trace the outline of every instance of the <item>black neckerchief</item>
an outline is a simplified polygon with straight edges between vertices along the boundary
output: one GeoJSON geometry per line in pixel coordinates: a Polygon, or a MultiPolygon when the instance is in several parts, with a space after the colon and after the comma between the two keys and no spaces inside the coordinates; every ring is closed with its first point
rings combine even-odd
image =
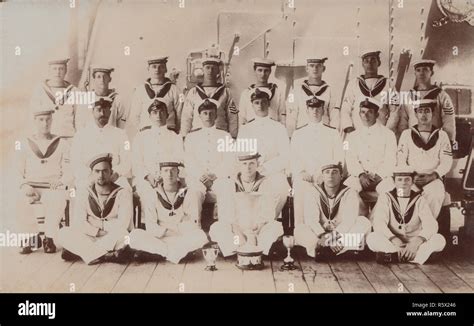
{"type": "Polygon", "coordinates": [[[436,144],[439,138],[439,132],[440,130],[433,126],[432,127],[427,143],[425,143],[418,128],[418,125],[416,125],[411,128],[411,137],[413,142],[418,148],[422,148],[423,150],[427,151],[434,147],[436,144]]]}
{"type": "Polygon", "coordinates": [[[378,78],[378,79],[373,88],[371,89],[370,90],[365,81],[365,78],[362,74],[359,78],[358,76],[358,82],[359,88],[362,94],[367,97],[371,97],[371,98],[376,96],[383,91],[384,88],[386,84],[387,78],[381,75],[379,75],[374,78],[378,78]]]}
{"type": "MultiPolygon", "coordinates": [[[[252,186],[251,192],[258,192],[261,184],[264,181],[265,177],[258,172],[256,173],[256,177],[253,185],[252,186]]],[[[235,181],[235,191],[238,192],[246,192],[245,188],[241,179],[241,173],[239,172],[235,181]]]]}
{"type": "Polygon", "coordinates": [[[268,83],[268,85],[264,86],[259,86],[257,87],[256,84],[252,84],[249,86],[249,90],[252,90],[256,88],[262,88],[262,87],[269,88],[270,92],[271,90],[271,95],[269,100],[271,101],[275,94],[276,89],[278,86],[274,83],[268,83]]]}
{"type": "Polygon", "coordinates": [[[147,94],[150,99],[159,98],[166,96],[172,85],[173,84],[169,78],[165,78],[165,82],[162,84],[162,88],[157,92],[154,91],[151,84],[151,78],[148,78],[145,82],[144,86],[147,94]]]}
{"type": "Polygon", "coordinates": [[[320,209],[323,215],[329,220],[333,220],[338,212],[341,200],[344,195],[350,188],[342,184],[341,185],[335,195],[334,200],[334,205],[335,206],[331,207],[329,200],[330,199],[326,192],[324,188],[324,182],[321,186],[313,185],[315,189],[319,192],[320,204],[320,209]]]}
{"type": "Polygon", "coordinates": [[[417,92],[423,92],[418,90],[417,86],[416,86],[411,90],[410,91],[411,96],[413,100],[427,99],[431,99],[432,100],[436,99],[439,94],[442,90],[442,89],[435,85],[431,85],[433,86],[428,90],[422,90],[427,92],[425,95],[420,98],[417,97],[417,92]]]}
{"type": "Polygon", "coordinates": [[[115,90],[116,89],[109,89],[108,92],[108,94],[104,96],[96,94],[97,97],[102,98],[108,99],[111,102],[113,102],[118,94],[115,90]]]}
{"type": "Polygon", "coordinates": [[[212,99],[218,101],[224,92],[225,88],[225,86],[224,85],[219,83],[214,87],[217,87],[213,94],[210,96],[208,96],[203,88],[202,83],[200,83],[195,86],[196,88],[197,93],[200,97],[203,100],[208,99],[212,99]]]}
{"type": "Polygon", "coordinates": [[[45,153],[43,154],[34,140],[28,137],[27,139],[30,148],[33,152],[41,161],[43,164],[45,161],[45,159],[49,158],[56,150],[59,145],[60,140],[60,136],[54,136],[47,148],[45,153]]]}
{"type": "Polygon", "coordinates": [[[118,193],[121,189],[123,188],[113,182],[111,192],[107,198],[103,206],[102,205],[102,201],[100,200],[95,187],[95,184],[88,188],[89,195],[88,198],[89,205],[92,212],[97,218],[103,219],[107,218],[113,207],[118,193]]]}
{"type": "Polygon", "coordinates": [[[178,190],[175,197],[175,200],[173,201],[169,199],[163,187],[163,182],[160,182],[157,187],[156,190],[157,196],[162,206],[167,210],[171,210],[170,216],[175,215],[174,210],[174,209],[178,209],[183,204],[185,196],[187,192],[187,188],[182,186],[180,182],[178,182],[178,190]]]}
{"type": "Polygon", "coordinates": [[[328,89],[329,85],[324,81],[322,81],[322,84],[323,85],[317,86],[321,88],[316,92],[313,92],[311,89],[309,83],[308,85],[308,80],[304,80],[302,84],[302,89],[308,97],[309,96],[313,97],[316,96],[320,96],[328,89]]]}
{"type": "MultiPolygon", "coordinates": [[[[64,89],[63,94],[61,98],[57,104],[56,101],[56,97],[51,88],[48,84],[47,85],[48,80],[45,80],[42,85],[43,89],[44,90],[46,94],[55,105],[64,105],[64,104],[68,98],[73,87],[73,85],[66,81],[64,81],[65,85],[65,87],[60,87],[64,89]]],[[[56,110],[58,110],[58,107],[56,107],[56,110]]]]}
{"type": "Polygon", "coordinates": [[[412,190],[410,192],[410,198],[405,210],[402,214],[400,205],[398,201],[397,189],[395,187],[394,189],[386,193],[391,203],[391,208],[396,220],[400,224],[406,224],[410,221],[413,216],[416,201],[421,197],[421,194],[412,190]]]}

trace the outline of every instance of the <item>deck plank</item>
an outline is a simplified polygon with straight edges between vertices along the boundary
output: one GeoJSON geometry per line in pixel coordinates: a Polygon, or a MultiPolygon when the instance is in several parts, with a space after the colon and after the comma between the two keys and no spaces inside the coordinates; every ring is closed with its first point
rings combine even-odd
{"type": "Polygon", "coordinates": [[[332,261],[329,263],[344,293],[373,293],[375,292],[374,288],[368,280],[356,262],[352,261],[346,261],[342,260],[340,261],[332,261]]]}
{"type": "Polygon", "coordinates": [[[412,293],[442,293],[441,289],[420,270],[416,265],[398,263],[400,264],[392,264],[388,266],[391,270],[403,284],[406,290],[412,293]]]}
{"type": "Polygon", "coordinates": [[[300,259],[299,263],[302,269],[304,278],[306,282],[311,293],[342,293],[342,290],[339,284],[328,263],[316,262],[315,263],[314,259],[304,258],[306,259],[300,259]]]}
{"type": "Polygon", "coordinates": [[[218,270],[213,273],[212,281],[211,286],[211,292],[216,293],[243,293],[243,272],[236,267],[236,257],[230,257],[223,259],[222,257],[218,257],[216,264],[218,270]]]}
{"type": "Polygon", "coordinates": [[[167,261],[163,261],[158,263],[145,289],[144,293],[178,293],[185,292],[181,290],[182,288],[182,280],[183,272],[185,267],[185,263],[175,264],[167,261]]]}
{"type": "Polygon", "coordinates": [[[449,268],[452,271],[472,288],[474,289],[474,266],[472,263],[458,259],[445,258],[444,261],[445,266],[449,268]]]}
{"type": "Polygon", "coordinates": [[[473,293],[473,289],[465,282],[449,269],[441,263],[434,263],[418,266],[444,293],[473,293]]]}
{"type": "Polygon", "coordinates": [[[6,292],[35,292],[38,285],[34,281],[37,272],[45,266],[47,266],[53,262],[57,254],[45,254],[41,248],[39,250],[27,255],[21,255],[16,252],[11,252],[10,257],[12,265],[9,265],[8,272],[5,273],[8,281],[6,283],[6,292]],[[13,261],[17,260],[16,263],[13,261]]]}
{"type": "Polygon", "coordinates": [[[67,272],[67,270],[71,267],[73,263],[64,261],[60,256],[60,254],[54,254],[47,264],[43,266],[35,272],[34,277],[30,278],[28,283],[30,286],[28,292],[51,292],[51,287],[57,279],[67,272]]]}
{"type": "Polygon", "coordinates": [[[127,267],[116,284],[112,290],[112,293],[142,293],[149,281],[157,265],[157,262],[151,262],[143,263],[131,262],[127,267]]]}
{"type": "Polygon", "coordinates": [[[202,256],[202,253],[198,252],[195,257],[186,260],[186,261],[182,278],[182,282],[184,285],[184,292],[189,293],[205,293],[210,292],[212,280],[214,272],[205,270],[206,266],[206,262],[202,256]]]}
{"type": "Polygon", "coordinates": [[[105,263],[101,263],[99,267],[95,271],[85,284],[81,292],[90,293],[110,293],[120,278],[127,267],[127,264],[105,263]]]}
{"type": "Polygon", "coordinates": [[[81,261],[75,261],[69,269],[54,282],[50,288],[51,292],[60,293],[64,293],[75,292],[77,293],[82,292],[83,287],[89,279],[95,272],[98,268],[100,264],[92,265],[88,265],[81,261]]]}
{"type": "Polygon", "coordinates": [[[243,292],[248,293],[275,293],[276,289],[274,281],[273,274],[270,261],[264,261],[265,267],[261,270],[243,270],[243,292]]]}
{"type": "Polygon", "coordinates": [[[359,261],[358,264],[360,268],[377,293],[408,293],[408,291],[404,291],[403,287],[401,286],[401,282],[391,270],[387,266],[376,263],[372,261],[371,262],[363,261],[359,261]]]}
{"type": "Polygon", "coordinates": [[[276,292],[281,293],[309,293],[309,288],[304,279],[303,272],[299,264],[295,265],[299,268],[291,271],[283,271],[279,269],[283,263],[282,261],[272,261],[271,264],[272,269],[275,283],[276,292]]]}

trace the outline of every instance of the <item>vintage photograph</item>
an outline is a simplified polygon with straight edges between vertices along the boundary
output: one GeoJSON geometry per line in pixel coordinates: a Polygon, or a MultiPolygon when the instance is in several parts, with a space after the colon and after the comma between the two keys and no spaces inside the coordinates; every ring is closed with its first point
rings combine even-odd
{"type": "MultiPolygon", "coordinates": [[[[473,143],[474,1],[468,0],[48,0],[9,0],[0,3],[1,49],[1,92],[0,293],[474,293],[474,188],[473,143]]],[[[430,314],[456,315],[455,307],[430,308],[430,314]]],[[[17,314],[31,315],[39,311],[27,303],[17,314]]]]}

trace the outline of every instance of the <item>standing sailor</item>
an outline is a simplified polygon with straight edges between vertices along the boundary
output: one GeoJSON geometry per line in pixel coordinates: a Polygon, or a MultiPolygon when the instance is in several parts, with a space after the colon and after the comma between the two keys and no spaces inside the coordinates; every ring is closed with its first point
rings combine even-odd
{"type": "MultiPolygon", "coordinates": [[[[66,192],[64,188],[72,185],[72,175],[69,162],[69,145],[64,139],[51,133],[51,128],[55,106],[51,103],[46,107],[38,107],[33,112],[36,132],[21,141],[22,147],[17,153],[15,166],[18,173],[20,191],[17,206],[17,220],[20,233],[34,233],[39,232],[33,204],[40,203],[44,206],[45,218],[45,238],[43,242],[44,252],[53,253],[57,250],[54,243],[59,227],[60,221],[64,216],[66,205],[66,192]]],[[[22,247],[21,253],[26,254],[31,252],[31,244],[22,247]]]]}
{"type": "Polygon", "coordinates": [[[202,122],[198,110],[201,103],[207,99],[214,101],[217,105],[217,115],[215,123],[217,128],[229,132],[234,139],[237,135],[238,127],[238,112],[232,103],[232,99],[230,91],[224,84],[218,83],[217,79],[222,61],[219,59],[210,57],[203,60],[202,64],[204,73],[203,82],[190,89],[185,98],[181,119],[181,133],[184,138],[191,130],[202,127],[202,122]]]}
{"type": "Polygon", "coordinates": [[[286,121],[285,90],[274,83],[269,82],[269,78],[273,67],[275,63],[272,59],[256,58],[252,60],[256,79],[256,83],[251,85],[242,92],[239,103],[239,126],[247,123],[256,117],[251,102],[251,95],[256,88],[264,88],[270,91],[269,117],[274,120],[280,122],[284,125],[286,125],[286,121]]]}
{"type": "MultiPolygon", "coordinates": [[[[114,68],[100,64],[95,64],[90,67],[90,71],[92,79],[92,83],[95,101],[102,99],[111,103],[111,113],[108,124],[112,126],[124,129],[128,118],[128,109],[124,104],[122,99],[118,93],[113,89],[109,88],[110,83],[112,80],[111,74],[114,70],[114,68]]],[[[78,112],[79,127],[84,127],[93,119],[90,108],[86,109],[84,107],[83,112],[78,112]]]]}
{"type": "Polygon", "coordinates": [[[157,98],[161,98],[165,103],[168,110],[168,114],[167,127],[172,130],[179,132],[179,120],[181,103],[180,102],[180,92],[177,87],[170,79],[165,76],[167,72],[167,65],[168,57],[152,57],[147,60],[148,66],[149,77],[143,84],[136,87],[131,99],[130,118],[130,123],[139,131],[151,125],[149,118],[148,109],[151,104],[157,98]]]}
{"type": "Polygon", "coordinates": [[[412,127],[418,123],[417,115],[414,107],[419,100],[434,100],[433,113],[432,111],[433,124],[436,128],[440,128],[447,133],[451,142],[455,142],[456,136],[455,111],[454,106],[450,97],[447,93],[439,87],[431,83],[431,78],[434,73],[433,69],[435,62],[434,60],[420,60],[414,64],[415,75],[416,79],[415,86],[409,93],[411,102],[401,106],[400,113],[400,119],[398,127],[398,133],[400,134],[405,130],[412,127]]]}
{"type": "Polygon", "coordinates": [[[294,130],[299,128],[308,123],[307,108],[306,104],[307,100],[316,97],[324,102],[324,109],[322,121],[325,124],[338,129],[339,127],[340,114],[339,110],[331,107],[331,87],[321,78],[326,69],[325,65],[326,57],[322,58],[308,58],[306,66],[307,78],[301,82],[295,84],[294,91],[294,100],[293,107],[294,107],[288,115],[287,126],[290,136],[293,134],[294,130]]]}
{"type": "Polygon", "coordinates": [[[73,137],[76,131],[76,120],[77,106],[75,93],[79,90],[73,85],[64,79],[67,73],[67,64],[70,58],[62,58],[49,61],[48,79],[44,80],[41,85],[34,90],[29,107],[34,111],[37,107],[44,107],[51,104],[55,105],[55,117],[54,122],[51,128],[51,132],[56,135],[69,138],[73,137]]]}

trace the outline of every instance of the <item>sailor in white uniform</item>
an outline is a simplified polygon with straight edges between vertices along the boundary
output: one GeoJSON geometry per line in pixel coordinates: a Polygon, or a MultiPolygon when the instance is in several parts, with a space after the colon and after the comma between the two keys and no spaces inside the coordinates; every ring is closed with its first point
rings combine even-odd
{"type": "Polygon", "coordinates": [[[379,197],[373,213],[373,225],[374,231],[367,236],[367,244],[370,249],[377,253],[377,262],[381,263],[398,262],[410,262],[423,265],[432,253],[442,251],[445,246],[446,241],[442,235],[438,233],[438,223],[432,214],[427,202],[421,194],[412,190],[414,171],[410,167],[400,166],[394,173],[395,188],[379,197]]]}
{"type": "Polygon", "coordinates": [[[333,161],[333,163],[326,164],[321,167],[324,182],[320,185],[315,185],[305,194],[304,203],[304,223],[297,224],[294,231],[295,239],[295,244],[305,247],[308,256],[318,258],[318,255],[324,256],[331,255],[339,255],[349,250],[359,251],[364,249],[365,241],[365,237],[371,229],[371,225],[368,219],[363,216],[358,216],[359,208],[359,197],[357,192],[341,183],[342,177],[342,165],[333,161]]]}
{"type": "Polygon", "coordinates": [[[164,257],[171,262],[177,264],[189,253],[201,248],[208,242],[207,236],[200,227],[197,214],[199,202],[194,194],[178,180],[179,168],[182,164],[176,161],[159,162],[161,179],[155,188],[155,201],[148,200],[145,205],[145,224],[146,230],[136,229],[130,234],[130,246],[132,249],[139,250],[139,256],[143,252],[164,257]]]}

